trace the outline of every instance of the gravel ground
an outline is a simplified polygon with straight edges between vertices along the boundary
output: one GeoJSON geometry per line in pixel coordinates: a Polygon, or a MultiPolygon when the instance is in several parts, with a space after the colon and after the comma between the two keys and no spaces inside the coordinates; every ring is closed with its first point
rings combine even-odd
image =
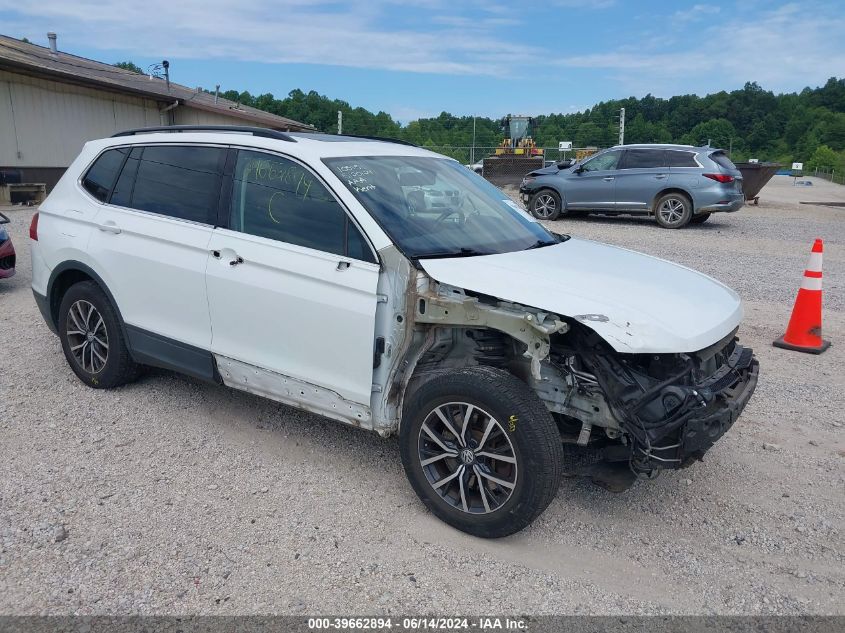
{"type": "Polygon", "coordinates": [[[812,190],[798,190],[779,177],[762,191],[760,206],[679,231],[664,231],[646,220],[596,217],[552,223],[557,230],[658,255],[706,272],[736,288],[747,302],[742,340],[755,348],[762,366],[758,390],[738,424],[698,464],[614,495],[580,479],[564,481],[556,500],[536,523],[519,535],[496,541],[479,540],[453,530],[425,512],[402,474],[396,442],[244,394],[156,370],[133,385],[108,392],[89,390],[74,377],[31,299],[27,228],[32,209],[8,210],[19,259],[18,276],[0,283],[0,614],[314,614],[318,613],[845,614],[845,292],[845,209],[797,204],[799,199],[845,201],[845,189],[818,180],[812,190]],[[819,357],[774,349],[770,341],[782,334],[813,237],[825,237],[825,333],[834,346],[819,357]]]}

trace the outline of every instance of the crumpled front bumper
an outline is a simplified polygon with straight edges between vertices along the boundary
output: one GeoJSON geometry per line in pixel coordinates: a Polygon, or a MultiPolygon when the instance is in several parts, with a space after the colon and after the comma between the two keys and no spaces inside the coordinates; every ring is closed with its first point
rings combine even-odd
{"type": "Polygon", "coordinates": [[[703,383],[698,389],[703,395],[712,397],[711,402],[705,407],[693,412],[678,428],[651,447],[638,446],[635,450],[634,460],[640,470],[678,469],[684,468],[701,459],[706,451],[732,427],[746,406],[755,390],[759,374],[759,364],[751,349],[736,345],[731,357],[721,371],[703,383]]]}

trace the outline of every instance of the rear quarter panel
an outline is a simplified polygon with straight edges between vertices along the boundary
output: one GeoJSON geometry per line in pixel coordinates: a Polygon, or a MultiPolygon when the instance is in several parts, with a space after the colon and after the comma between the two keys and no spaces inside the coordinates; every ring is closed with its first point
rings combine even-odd
{"type": "Polygon", "coordinates": [[[78,179],[99,151],[98,143],[88,143],[77,158],[66,171],[52,192],[39,207],[38,241],[32,244],[33,290],[45,296],[50,275],[54,268],[65,261],[78,261],[96,269],[86,250],[100,205],[86,194],[78,183],[78,179]]]}

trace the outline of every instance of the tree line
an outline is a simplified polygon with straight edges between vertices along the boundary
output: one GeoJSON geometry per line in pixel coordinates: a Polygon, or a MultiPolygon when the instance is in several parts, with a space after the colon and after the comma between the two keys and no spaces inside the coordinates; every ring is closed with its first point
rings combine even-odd
{"type": "MultiPolygon", "coordinates": [[[[602,102],[582,112],[536,115],[533,127],[533,137],[538,146],[556,148],[559,141],[571,141],[574,147],[607,147],[617,143],[619,110],[626,109],[625,143],[657,142],[702,145],[706,143],[729,150],[735,162],[753,158],[784,163],[803,162],[807,168],[824,167],[845,170],[845,80],[832,77],[822,86],[795,93],[773,94],[752,81],[735,91],[722,91],[704,96],[682,95],[664,99],[652,95],[602,102]]],[[[466,162],[470,153],[460,149],[473,145],[473,123],[475,127],[475,146],[488,148],[499,145],[504,136],[499,119],[467,116],[460,117],[444,112],[435,117],[423,118],[402,125],[384,111],[374,112],[310,91],[295,89],[281,99],[269,93],[258,95],[231,90],[220,93],[223,98],[312,125],[323,132],[337,133],[337,110],[343,111],[343,133],[390,137],[433,148],[466,162]]],[[[131,62],[121,62],[120,66],[133,70],[131,62]]],[[[485,152],[475,153],[479,160],[485,152]]]]}

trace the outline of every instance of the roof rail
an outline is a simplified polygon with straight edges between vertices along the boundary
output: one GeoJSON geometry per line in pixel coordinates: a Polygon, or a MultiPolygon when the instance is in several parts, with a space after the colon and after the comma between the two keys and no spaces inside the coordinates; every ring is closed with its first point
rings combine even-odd
{"type": "Polygon", "coordinates": [[[253,136],[271,138],[291,142],[296,142],[295,138],[286,133],[266,128],[246,126],[206,125],[175,125],[171,126],[158,126],[126,130],[112,135],[112,137],[117,137],[132,136],[147,133],[168,132],[173,133],[180,132],[219,132],[252,134],[253,136]]]}
{"type": "Polygon", "coordinates": [[[409,146],[415,147],[419,147],[419,146],[411,142],[399,139],[389,137],[385,137],[368,135],[360,135],[348,134],[344,133],[339,135],[340,136],[378,141],[387,142],[409,146]]]}

